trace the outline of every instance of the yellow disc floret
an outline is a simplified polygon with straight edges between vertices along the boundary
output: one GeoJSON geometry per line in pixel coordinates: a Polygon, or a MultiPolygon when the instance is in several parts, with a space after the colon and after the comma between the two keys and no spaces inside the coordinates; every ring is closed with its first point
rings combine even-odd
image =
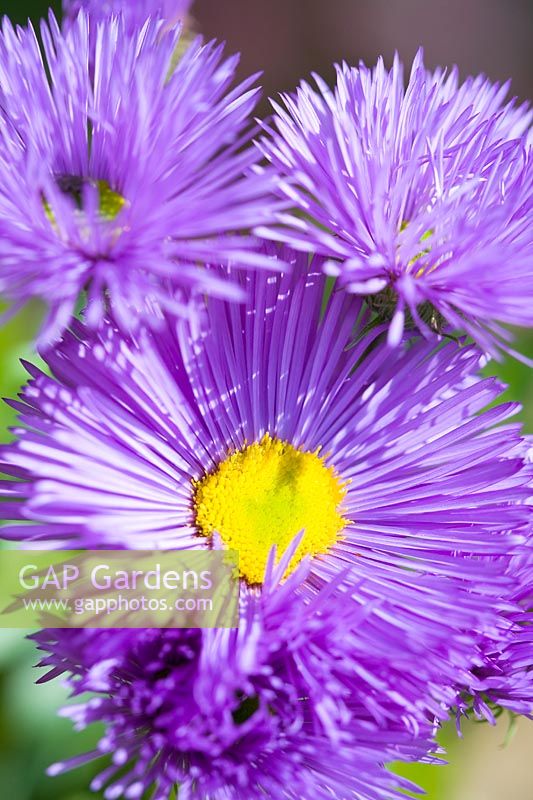
{"type": "Polygon", "coordinates": [[[208,537],[217,532],[226,548],[238,550],[240,575],[250,584],[262,583],[269,552],[274,544],[279,558],[300,531],[306,531],[290,565],[289,572],[307,555],[325,553],[337,540],[346,522],[339,509],[346,492],[345,487],[333,469],[327,466],[317,452],[307,452],[266,434],[260,442],[254,443],[228,456],[214,471],[194,484],[194,505],[196,526],[201,534],[208,537]]]}
{"type": "Polygon", "coordinates": [[[97,184],[99,195],[99,209],[101,216],[108,220],[114,220],[122,209],[126,203],[125,197],[112,190],[107,182],[103,180],[98,180],[97,184]]]}
{"type": "MultiPolygon", "coordinates": [[[[61,191],[73,199],[79,212],[83,214],[83,189],[86,184],[91,184],[95,186],[98,192],[99,206],[99,213],[102,218],[108,221],[113,221],[126,204],[125,198],[117,192],[115,192],[105,180],[90,181],[90,179],[69,175],[61,175],[56,178],[57,184],[61,191]]],[[[43,196],[42,200],[45,213],[54,228],[56,228],[56,218],[53,209],[47,199],[43,196]]]]}

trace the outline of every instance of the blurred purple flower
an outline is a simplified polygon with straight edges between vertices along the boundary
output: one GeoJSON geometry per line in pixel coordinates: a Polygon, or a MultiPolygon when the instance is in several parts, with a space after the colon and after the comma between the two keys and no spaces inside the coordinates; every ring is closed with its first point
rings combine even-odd
{"type": "Polygon", "coordinates": [[[258,263],[249,238],[239,233],[270,217],[274,202],[269,199],[270,182],[253,171],[259,155],[256,148],[246,147],[246,126],[257,95],[253,77],[232,89],[238,56],[223,60],[221,45],[192,43],[171,71],[171,64],[179,36],[178,30],[162,31],[160,22],[148,23],[143,32],[128,34],[120,17],[97,27],[94,71],[90,66],[89,22],[82,12],[66,34],[61,34],[53,17],[42,28],[45,64],[33,29],[15,29],[5,20],[0,38],[1,107],[0,156],[0,291],[18,307],[35,295],[47,301],[50,313],[40,341],[48,344],[68,325],[81,290],[87,290],[89,324],[96,324],[109,300],[116,320],[126,329],[134,328],[147,297],[182,314],[191,293],[215,292],[235,297],[235,288],[221,282],[200,266],[215,251],[221,263],[231,257],[248,265],[258,263]]]}
{"type": "Polygon", "coordinates": [[[331,257],[326,269],[350,292],[369,296],[369,303],[380,319],[389,322],[389,342],[397,345],[405,327],[417,326],[424,332],[463,329],[486,351],[496,356],[500,349],[509,349],[510,334],[500,323],[533,326],[533,218],[531,149],[527,132],[531,114],[527,106],[505,101],[508,85],[499,86],[480,76],[459,84],[458,70],[427,72],[420,50],[415,59],[407,89],[404,85],[403,69],[397,56],[389,73],[380,60],[375,68],[337,66],[337,88],[333,91],[316,75],[317,92],[304,81],[295,95],[283,95],[285,108],[275,103],[274,129],[261,145],[279,177],[279,191],[293,203],[294,212],[280,214],[276,225],[259,233],[331,257]]]}
{"type": "Polygon", "coordinates": [[[150,16],[162,18],[171,23],[177,22],[185,18],[194,0],[63,0],[63,13],[65,21],[69,24],[76,18],[79,12],[83,10],[90,15],[93,20],[102,20],[113,15],[124,14],[129,31],[142,26],[150,16]]]}

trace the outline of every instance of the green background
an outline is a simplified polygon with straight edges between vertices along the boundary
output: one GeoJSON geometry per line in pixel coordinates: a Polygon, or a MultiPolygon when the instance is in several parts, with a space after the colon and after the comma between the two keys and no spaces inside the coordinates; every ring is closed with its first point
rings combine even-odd
{"type": "MultiPolygon", "coordinates": [[[[88,792],[89,781],[96,770],[93,765],[56,778],[45,777],[44,770],[51,763],[93,748],[100,732],[97,728],[74,734],[70,721],[57,718],[56,712],[67,696],[59,680],[39,687],[33,683],[40,673],[31,666],[37,661],[35,648],[19,631],[0,630],[0,797],[4,800],[85,800],[102,796],[88,792]]],[[[442,732],[441,741],[448,749],[450,764],[447,768],[418,766],[401,768],[402,772],[426,788],[429,800],[498,800],[508,797],[514,800],[529,800],[533,794],[529,754],[533,751],[532,723],[521,721],[511,744],[504,745],[509,721],[503,717],[496,728],[473,723],[464,726],[465,739],[460,741],[451,727],[442,732]],[[501,794],[495,784],[500,778],[506,787],[501,794]]],[[[0,396],[14,397],[25,378],[19,358],[33,358],[32,341],[40,314],[38,306],[31,306],[0,330],[0,396]]],[[[533,394],[533,377],[531,371],[515,361],[507,360],[499,365],[491,364],[486,371],[500,376],[510,387],[507,396],[529,406],[521,415],[528,431],[533,431],[533,410],[528,402],[533,394]]],[[[0,10],[22,23],[30,14],[35,20],[46,11],[47,3],[13,1],[0,3],[0,10]]],[[[14,424],[15,414],[3,404],[0,408],[0,441],[9,439],[8,427],[14,424]]],[[[518,339],[521,349],[533,356],[533,338],[523,335],[518,339]]],[[[208,31],[210,21],[208,3],[199,4],[208,31]]]]}

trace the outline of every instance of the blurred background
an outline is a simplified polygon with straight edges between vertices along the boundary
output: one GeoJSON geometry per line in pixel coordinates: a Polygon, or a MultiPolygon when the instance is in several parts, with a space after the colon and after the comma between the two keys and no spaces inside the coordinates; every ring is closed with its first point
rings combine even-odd
{"type": "MultiPolygon", "coordinates": [[[[301,78],[316,70],[330,81],[333,63],[344,59],[353,64],[362,59],[371,64],[381,53],[389,65],[396,49],[408,64],[420,44],[424,45],[427,66],[459,64],[462,75],[483,72],[496,82],[512,78],[511,93],[522,99],[531,98],[533,79],[533,3],[528,0],[352,0],[225,0],[197,0],[193,8],[193,26],[206,37],[226,40],[229,51],[242,51],[241,75],[262,70],[265,91],[259,114],[268,114],[268,96],[294,88],[301,78]]],[[[37,687],[34,682],[40,673],[31,666],[37,661],[35,648],[21,632],[0,630],[0,798],[7,800],[85,800],[102,797],[87,790],[94,768],[89,766],[57,778],[47,778],[43,772],[48,764],[92,748],[101,732],[95,729],[74,735],[69,721],[56,718],[56,710],[66,699],[60,681],[37,687]]],[[[448,753],[449,767],[402,767],[400,771],[424,787],[430,800],[533,800],[533,722],[521,719],[509,737],[509,717],[505,713],[494,727],[473,722],[463,725],[463,740],[459,741],[452,726],[442,731],[441,740],[448,753]]],[[[32,357],[31,343],[39,314],[37,308],[28,308],[0,332],[0,396],[14,396],[25,377],[18,359],[32,357]]],[[[526,407],[521,416],[527,431],[533,433],[533,372],[513,361],[486,368],[509,384],[508,397],[522,402],[526,407]]],[[[49,4],[40,0],[0,0],[0,12],[23,24],[29,17],[35,22],[46,13],[49,4]]],[[[3,405],[0,409],[0,441],[6,441],[15,416],[3,405]]],[[[533,357],[533,338],[521,336],[520,349],[533,357]]],[[[58,13],[60,3],[51,4],[58,13]]]]}

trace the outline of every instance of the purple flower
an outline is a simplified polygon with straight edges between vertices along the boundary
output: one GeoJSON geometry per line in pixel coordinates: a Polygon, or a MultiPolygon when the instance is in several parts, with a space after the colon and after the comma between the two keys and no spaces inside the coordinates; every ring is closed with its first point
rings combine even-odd
{"type": "Polygon", "coordinates": [[[472,710],[477,717],[494,721],[494,717],[503,707],[514,713],[533,717],[533,536],[530,535],[527,547],[508,561],[508,575],[512,578],[513,590],[510,595],[508,607],[501,621],[497,642],[490,637],[480,636],[478,665],[474,670],[476,689],[469,691],[467,687],[461,687],[457,703],[458,717],[472,710]]]}
{"type": "Polygon", "coordinates": [[[286,251],[281,256],[293,265],[290,274],[230,272],[248,294],[242,306],[216,297],[206,300],[206,324],[199,338],[192,337],[188,322],[168,316],[162,329],[143,328],[128,338],[110,320],[94,332],[77,323],[46,356],[53,378],[29,366],[33,378],[15,407],[21,412],[18,441],[1,449],[2,471],[21,480],[4,483],[3,518],[16,520],[2,529],[4,537],[49,546],[154,548],[231,547],[239,550],[243,589],[260,586],[272,545],[284,552],[301,530],[306,531],[287,569],[288,575],[307,554],[311,559],[308,589],[313,592],[351,568],[341,587],[356,607],[372,612],[371,636],[359,632],[361,670],[378,694],[392,685],[411,731],[424,719],[444,716],[456,700],[457,686],[479,689],[473,670],[482,665],[479,642],[507,640],[503,622],[514,585],[507,566],[527,541],[529,478],[519,426],[505,423],[517,408],[510,403],[483,410],[502,390],[496,380],[477,377],[481,355],[473,348],[414,341],[392,354],[378,328],[365,332],[370,316],[359,297],[336,291],[324,305],[325,278],[320,261],[286,251]]]}
{"type": "Polygon", "coordinates": [[[87,321],[95,325],[109,299],[116,320],[127,329],[134,327],[147,298],[181,313],[191,293],[212,292],[235,296],[236,289],[217,280],[200,265],[215,252],[221,263],[230,257],[248,265],[258,263],[257,255],[250,250],[251,237],[237,235],[271,214],[273,204],[268,198],[269,182],[252,170],[259,156],[255,148],[246,147],[246,124],[257,97],[252,78],[231,89],[238,57],[222,60],[221,45],[193,43],[171,71],[179,31],[162,31],[160,22],[149,22],[143,30],[128,34],[120,17],[97,27],[94,70],[90,65],[89,23],[83,12],[63,35],[53,17],[41,27],[46,61],[44,65],[33,29],[15,29],[5,20],[0,38],[1,107],[0,158],[0,291],[18,306],[35,296],[45,299],[50,311],[41,339],[48,344],[68,325],[81,291],[87,291],[87,321]]]}
{"type": "Polygon", "coordinates": [[[319,592],[310,603],[303,602],[301,591],[308,567],[303,564],[280,586],[283,563],[275,571],[269,563],[261,594],[246,594],[239,630],[44,631],[33,637],[47,654],[40,664],[51,669],[41,681],[65,673],[74,695],[95,691],[97,696],[62,710],[80,729],[93,722],[105,722],[106,729],[96,751],[55,765],[48,771],[53,775],[108,753],[113,761],[92,783],[93,790],[105,789],[104,798],[140,798],[151,787],[154,800],[167,800],[174,785],[179,784],[179,800],[227,800],[244,797],[250,800],[296,798],[379,800],[405,796],[396,793],[396,788],[414,788],[385,771],[383,761],[425,759],[434,747],[431,742],[432,726],[429,720],[416,736],[406,731],[394,699],[382,701],[389,708],[389,718],[379,722],[374,715],[374,700],[364,675],[358,676],[357,641],[349,632],[355,621],[350,607],[330,587],[319,592]]]}
{"type": "Polygon", "coordinates": [[[160,17],[171,23],[181,20],[186,16],[192,4],[192,0],[63,0],[63,14],[68,25],[77,17],[80,10],[84,10],[95,20],[102,20],[113,15],[124,14],[129,30],[143,25],[149,16],[160,17]]]}
{"type": "Polygon", "coordinates": [[[316,75],[318,92],[303,82],[295,95],[283,95],[285,108],[275,103],[274,131],[261,145],[278,173],[280,192],[291,200],[295,212],[279,215],[278,224],[260,233],[330,257],[326,267],[349,292],[365,295],[378,319],[390,322],[389,342],[398,343],[405,328],[417,326],[424,332],[463,329],[486,351],[496,356],[500,348],[508,349],[510,335],[500,323],[533,326],[532,201],[531,149],[528,138],[529,108],[505,101],[508,85],[497,86],[481,76],[459,83],[458,70],[429,72],[424,68],[421,50],[415,58],[407,89],[398,57],[388,73],[381,59],[375,68],[337,66],[337,85],[334,92],[316,75]]]}

